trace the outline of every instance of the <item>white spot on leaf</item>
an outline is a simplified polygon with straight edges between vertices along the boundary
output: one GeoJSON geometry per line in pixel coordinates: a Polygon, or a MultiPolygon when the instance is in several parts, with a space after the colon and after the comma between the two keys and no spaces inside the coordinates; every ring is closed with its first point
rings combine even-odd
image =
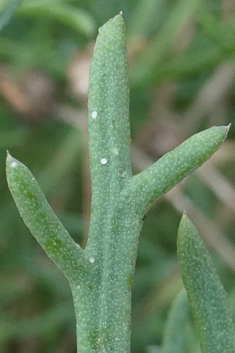
{"type": "Polygon", "coordinates": [[[103,165],[107,164],[108,160],[105,158],[101,158],[100,163],[103,165]]]}
{"type": "Polygon", "coordinates": [[[97,111],[93,111],[91,114],[91,116],[94,120],[95,119],[98,117],[98,112],[97,111]]]}
{"type": "Polygon", "coordinates": [[[17,167],[18,163],[15,161],[14,160],[11,164],[12,169],[13,168],[17,167]]]}
{"type": "Polygon", "coordinates": [[[95,262],[95,258],[94,257],[90,257],[89,260],[92,264],[93,263],[95,262]]]}

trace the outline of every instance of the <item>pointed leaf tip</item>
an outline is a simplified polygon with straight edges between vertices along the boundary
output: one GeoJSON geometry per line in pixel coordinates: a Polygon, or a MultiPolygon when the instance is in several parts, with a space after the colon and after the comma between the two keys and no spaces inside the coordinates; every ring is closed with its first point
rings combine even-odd
{"type": "Polygon", "coordinates": [[[9,151],[7,149],[6,154],[7,152],[6,161],[8,161],[11,157],[12,159],[12,157],[9,151]]]}
{"type": "Polygon", "coordinates": [[[181,220],[184,218],[185,220],[187,217],[187,215],[185,210],[184,209],[183,214],[181,220]]]}
{"type": "Polygon", "coordinates": [[[225,139],[226,138],[231,126],[231,123],[226,126],[225,125],[219,126],[214,126],[210,129],[215,129],[216,132],[217,130],[218,136],[219,138],[219,133],[220,131],[223,138],[223,139],[222,143],[225,139]]]}
{"type": "Polygon", "coordinates": [[[230,130],[231,124],[230,122],[226,127],[227,128],[227,132],[230,130]]]}
{"type": "Polygon", "coordinates": [[[12,155],[8,152],[10,151],[7,151],[6,164],[6,172],[8,177],[9,172],[9,168],[11,168],[11,169],[16,167],[18,166],[20,162],[18,160],[11,156],[12,155]]]}

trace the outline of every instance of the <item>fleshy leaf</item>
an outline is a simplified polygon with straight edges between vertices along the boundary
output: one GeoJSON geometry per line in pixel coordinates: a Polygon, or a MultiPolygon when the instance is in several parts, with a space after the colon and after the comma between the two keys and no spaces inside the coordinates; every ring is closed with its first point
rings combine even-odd
{"type": "Polygon", "coordinates": [[[79,276],[80,269],[84,264],[84,251],[73,240],[63,226],[51,208],[46,199],[37,182],[27,167],[23,164],[14,158],[8,153],[6,164],[6,169],[8,185],[20,213],[25,223],[31,232],[47,253],[48,255],[64,273],[70,280],[79,276]]]}
{"type": "Polygon", "coordinates": [[[190,305],[197,330],[201,347],[203,353],[235,353],[235,331],[231,316],[227,295],[221,283],[217,274],[210,255],[203,242],[197,230],[187,216],[183,215],[182,219],[179,226],[178,237],[178,257],[182,274],[183,281],[188,295],[190,305]]]}

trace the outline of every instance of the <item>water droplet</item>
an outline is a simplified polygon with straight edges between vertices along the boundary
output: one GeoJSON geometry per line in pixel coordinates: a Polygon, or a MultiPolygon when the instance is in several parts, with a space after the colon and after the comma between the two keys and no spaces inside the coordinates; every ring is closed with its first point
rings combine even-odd
{"type": "Polygon", "coordinates": [[[18,165],[18,163],[14,161],[11,163],[11,167],[14,168],[18,165]]]}
{"type": "Polygon", "coordinates": [[[95,119],[98,117],[98,112],[97,111],[93,111],[91,114],[91,116],[94,120],[95,119]]]}
{"type": "Polygon", "coordinates": [[[95,262],[95,258],[94,257],[90,257],[89,260],[92,264],[93,263],[95,262]]]}
{"type": "Polygon", "coordinates": [[[108,160],[105,158],[101,158],[100,163],[103,165],[107,164],[108,160]]]}

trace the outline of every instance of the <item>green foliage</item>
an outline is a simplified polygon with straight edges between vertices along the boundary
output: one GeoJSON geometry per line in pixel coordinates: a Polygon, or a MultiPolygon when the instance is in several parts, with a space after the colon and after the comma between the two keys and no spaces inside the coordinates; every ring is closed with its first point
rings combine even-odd
{"type": "Polygon", "coordinates": [[[28,169],[9,155],[7,156],[7,167],[6,171],[9,185],[11,185],[12,192],[15,196],[15,200],[22,217],[29,228],[44,249],[50,256],[57,265],[65,274],[65,275],[70,278],[79,276],[79,271],[84,261],[84,256],[80,247],[73,241],[49,206],[38,184],[28,169]],[[72,267],[68,266],[68,262],[71,262],[72,267]]]}
{"type": "Polygon", "coordinates": [[[87,246],[84,250],[73,241],[51,209],[33,176],[24,165],[8,155],[6,165],[7,179],[10,190],[24,222],[49,256],[57,265],[69,280],[73,295],[77,324],[77,352],[129,352],[130,345],[131,290],[137,252],[137,244],[144,216],[153,202],[211,156],[223,142],[227,134],[228,127],[214,127],[195,135],[167,154],[154,164],[136,176],[132,176],[129,147],[130,142],[129,123],[129,92],[127,74],[127,60],[125,28],[121,13],[100,28],[92,62],[88,104],[90,165],[92,185],[92,195],[91,216],[87,246]]]}
{"type": "MultiPolygon", "coordinates": [[[[47,353],[74,353],[76,341],[74,315],[70,288],[65,278],[48,259],[23,223],[9,194],[4,171],[6,150],[30,167],[53,209],[73,239],[83,247],[86,242],[89,216],[89,176],[87,168],[86,135],[83,119],[86,103],[78,98],[72,87],[73,82],[80,82],[75,70],[72,81],[70,76],[71,64],[77,64],[76,55],[85,53],[86,44],[90,46],[95,38],[98,27],[122,10],[127,27],[127,42],[130,65],[129,78],[131,89],[130,110],[133,170],[135,174],[151,164],[192,134],[215,125],[227,125],[235,121],[233,64],[234,60],[234,3],[230,1],[210,0],[189,2],[180,14],[183,1],[121,0],[25,0],[1,32],[0,41],[0,159],[0,278],[1,282],[0,299],[0,349],[2,353],[22,352],[47,353]],[[21,83],[26,81],[28,90],[33,92],[38,82],[30,79],[29,73],[36,71],[54,83],[56,93],[51,105],[34,119],[31,114],[23,113],[12,102],[18,92],[31,101],[21,83]],[[65,9],[67,18],[63,19],[58,9],[65,9]],[[174,32],[168,22],[173,18],[174,32]],[[163,43],[158,55],[157,43],[163,43]],[[49,8],[48,12],[42,10],[42,5],[49,8]],[[76,120],[76,128],[70,124],[76,120]],[[148,57],[152,49],[153,57],[148,57]]],[[[202,179],[203,168],[182,182],[172,192],[160,198],[147,214],[140,239],[135,275],[133,279],[132,304],[132,353],[158,352],[162,343],[167,311],[182,286],[176,255],[176,231],[181,213],[185,209],[192,220],[206,238],[212,252],[214,262],[234,308],[234,231],[235,226],[232,200],[235,170],[234,155],[234,129],[232,124],[228,140],[208,164],[215,173],[210,182],[202,179]]],[[[185,353],[198,353],[200,349],[193,323],[188,322],[185,353]]],[[[1,1],[2,8],[13,1],[1,1]]]]}
{"type": "Polygon", "coordinates": [[[139,59],[132,74],[133,74],[133,79],[134,85],[138,85],[142,84],[148,80],[152,80],[152,72],[154,68],[162,62],[163,62],[167,55],[168,50],[170,45],[176,36],[178,31],[183,27],[188,18],[194,14],[198,8],[200,4],[201,0],[179,0],[174,6],[170,14],[161,31],[157,35],[152,42],[150,47],[146,53],[141,57],[139,59]]]}
{"type": "Polygon", "coordinates": [[[70,26],[77,32],[89,37],[95,34],[95,25],[93,19],[84,10],[80,9],[78,10],[70,5],[66,4],[62,1],[58,2],[48,1],[29,1],[24,3],[18,11],[16,15],[21,16],[33,17],[35,16],[40,18],[41,17],[45,18],[46,20],[51,19],[57,20],[63,24],[70,26]]]}
{"type": "Polygon", "coordinates": [[[202,351],[204,353],[233,353],[235,350],[235,332],[228,301],[227,295],[219,279],[208,251],[191,221],[184,215],[180,223],[178,235],[178,256],[184,284],[189,298],[190,305],[197,329],[202,351]]]}

